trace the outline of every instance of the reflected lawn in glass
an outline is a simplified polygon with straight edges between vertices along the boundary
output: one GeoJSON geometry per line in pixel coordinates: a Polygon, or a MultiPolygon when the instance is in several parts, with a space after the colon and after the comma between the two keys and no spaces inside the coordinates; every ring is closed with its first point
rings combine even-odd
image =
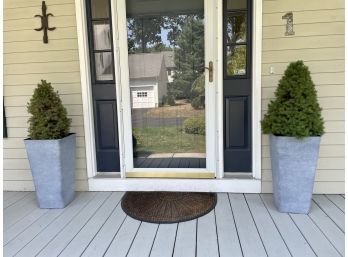
{"type": "Polygon", "coordinates": [[[172,126],[166,127],[153,127],[137,128],[133,129],[134,135],[136,137],[137,141],[136,151],[140,153],[179,153],[183,152],[188,153],[205,153],[205,135],[197,135],[185,133],[184,129],[182,127],[172,126]]]}

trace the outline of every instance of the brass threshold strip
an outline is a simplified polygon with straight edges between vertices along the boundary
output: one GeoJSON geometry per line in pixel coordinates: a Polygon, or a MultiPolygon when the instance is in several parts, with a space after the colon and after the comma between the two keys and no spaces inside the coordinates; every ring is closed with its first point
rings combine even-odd
{"type": "Polygon", "coordinates": [[[210,179],[215,178],[215,173],[207,172],[126,172],[126,178],[187,178],[206,179],[210,179]]]}

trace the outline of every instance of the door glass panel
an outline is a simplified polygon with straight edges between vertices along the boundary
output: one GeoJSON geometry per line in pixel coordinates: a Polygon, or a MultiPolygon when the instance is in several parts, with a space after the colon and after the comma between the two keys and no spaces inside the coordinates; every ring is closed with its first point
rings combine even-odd
{"type": "Polygon", "coordinates": [[[100,81],[104,81],[113,80],[113,72],[112,57],[112,53],[110,52],[102,52],[100,53],[95,53],[95,63],[96,79],[100,81]]]}
{"type": "Polygon", "coordinates": [[[109,16],[109,0],[91,0],[92,17],[93,19],[104,18],[108,18],[109,16]]]}
{"type": "Polygon", "coordinates": [[[168,0],[146,1],[146,6],[142,1],[132,0],[126,0],[128,39],[128,53],[132,126],[133,130],[134,168],[205,168],[205,88],[204,65],[204,0],[180,0],[176,1],[168,0]]]}
{"type": "Polygon", "coordinates": [[[241,75],[245,75],[246,73],[246,45],[233,45],[235,46],[231,46],[227,47],[227,75],[230,76],[241,75]]]}
{"type": "Polygon", "coordinates": [[[227,15],[227,44],[233,44],[244,43],[246,42],[247,20],[246,13],[233,13],[227,15]]]}
{"type": "Polygon", "coordinates": [[[110,26],[108,22],[109,21],[95,21],[97,22],[93,22],[94,42],[94,49],[97,50],[110,50],[111,48],[111,39],[110,26]]]}
{"type": "Polygon", "coordinates": [[[245,9],[247,8],[247,0],[227,0],[227,9],[229,10],[234,9],[232,10],[245,9]]]}

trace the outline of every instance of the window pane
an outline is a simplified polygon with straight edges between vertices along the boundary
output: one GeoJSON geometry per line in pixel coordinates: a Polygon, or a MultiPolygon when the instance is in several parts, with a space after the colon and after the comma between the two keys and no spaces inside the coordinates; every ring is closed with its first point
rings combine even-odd
{"type": "Polygon", "coordinates": [[[227,9],[230,10],[242,9],[246,9],[247,7],[247,0],[228,0],[227,3],[227,9]]]}
{"type": "Polygon", "coordinates": [[[107,0],[91,0],[92,17],[93,19],[98,18],[107,18],[110,16],[109,13],[109,1],[107,0]]]}
{"type": "Polygon", "coordinates": [[[96,79],[100,81],[111,80],[113,80],[113,72],[112,53],[110,52],[105,52],[103,53],[95,53],[95,63],[96,75],[96,79]]]}
{"type": "Polygon", "coordinates": [[[110,26],[108,22],[104,21],[93,22],[94,40],[94,49],[97,50],[110,50],[111,48],[111,37],[110,26]]]}
{"type": "Polygon", "coordinates": [[[242,75],[246,75],[246,45],[237,45],[235,46],[228,46],[227,49],[227,59],[226,57],[227,63],[227,75],[229,76],[242,75]]]}
{"type": "Polygon", "coordinates": [[[227,19],[227,44],[236,43],[244,43],[246,42],[247,22],[246,14],[244,13],[236,13],[232,14],[228,14],[227,19]]]}

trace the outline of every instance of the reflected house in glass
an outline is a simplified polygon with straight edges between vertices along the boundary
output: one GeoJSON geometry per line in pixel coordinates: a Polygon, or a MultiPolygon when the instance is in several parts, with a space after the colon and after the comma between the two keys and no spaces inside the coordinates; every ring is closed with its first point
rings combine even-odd
{"type": "Polygon", "coordinates": [[[167,86],[168,82],[167,69],[165,64],[165,60],[164,53],[160,52],[161,53],[151,53],[129,54],[129,66],[130,88],[131,96],[132,108],[155,108],[161,105],[163,97],[167,94],[167,86]]]}
{"type": "Polygon", "coordinates": [[[166,51],[162,52],[164,56],[165,64],[167,72],[168,80],[169,83],[173,82],[174,78],[173,77],[175,73],[176,67],[174,61],[174,51],[166,51]]]}

